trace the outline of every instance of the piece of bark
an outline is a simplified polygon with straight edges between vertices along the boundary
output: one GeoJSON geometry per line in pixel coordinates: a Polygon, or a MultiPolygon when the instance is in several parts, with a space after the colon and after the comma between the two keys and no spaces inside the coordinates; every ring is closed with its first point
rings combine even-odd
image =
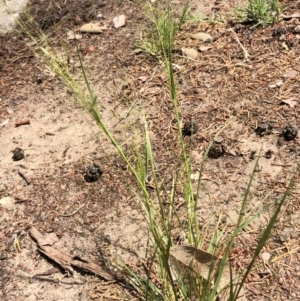
{"type": "Polygon", "coordinates": [[[115,277],[107,271],[105,271],[102,267],[98,265],[93,262],[86,259],[81,261],[78,257],[74,258],[55,249],[55,248],[48,245],[41,245],[45,240],[44,236],[34,227],[32,227],[29,232],[32,237],[38,242],[39,251],[65,269],[68,273],[73,274],[74,272],[73,268],[78,268],[86,272],[94,274],[99,276],[108,281],[112,281],[115,280],[115,277]]]}
{"type": "Polygon", "coordinates": [[[29,125],[30,124],[30,120],[22,120],[20,121],[19,121],[15,123],[15,127],[18,127],[22,125],[29,125]]]}

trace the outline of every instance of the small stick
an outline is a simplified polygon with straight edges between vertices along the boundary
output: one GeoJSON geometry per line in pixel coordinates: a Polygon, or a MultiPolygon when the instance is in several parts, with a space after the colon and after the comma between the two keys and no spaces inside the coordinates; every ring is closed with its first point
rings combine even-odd
{"type": "Polygon", "coordinates": [[[22,120],[20,121],[19,121],[15,123],[15,127],[18,127],[22,125],[29,125],[30,124],[30,120],[22,120]]]}
{"type": "Polygon", "coordinates": [[[233,29],[232,28],[228,30],[231,31],[234,35],[235,38],[237,42],[242,49],[244,54],[244,59],[242,63],[249,62],[249,54],[247,50],[245,48],[241,43],[239,40],[238,36],[237,35],[233,29]]]}
{"type": "Polygon", "coordinates": [[[38,276],[48,276],[58,272],[59,272],[61,271],[57,268],[50,268],[50,269],[44,272],[40,273],[37,274],[33,276],[34,278],[38,276]]]}
{"type": "Polygon", "coordinates": [[[70,214],[65,215],[59,214],[59,216],[64,217],[69,217],[76,214],[79,210],[85,206],[85,204],[83,204],[83,205],[79,207],[76,211],[70,214]]]}
{"type": "Polygon", "coordinates": [[[30,181],[28,181],[28,180],[25,176],[21,171],[18,171],[18,175],[25,181],[27,185],[30,185],[30,181]]]}
{"type": "Polygon", "coordinates": [[[70,148],[70,146],[66,147],[66,148],[63,152],[63,157],[65,157],[67,152],[70,148]]]}

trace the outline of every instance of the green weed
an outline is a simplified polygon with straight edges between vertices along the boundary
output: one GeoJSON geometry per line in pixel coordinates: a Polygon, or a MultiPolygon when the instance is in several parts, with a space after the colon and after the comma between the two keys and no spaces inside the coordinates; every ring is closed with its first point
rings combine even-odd
{"type": "Polygon", "coordinates": [[[185,21],[188,11],[187,5],[185,6],[181,15],[179,18],[176,18],[174,12],[171,8],[171,5],[169,4],[166,9],[155,8],[151,5],[148,6],[148,12],[146,16],[150,22],[154,25],[154,30],[146,30],[145,35],[141,40],[138,46],[145,52],[153,56],[158,57],[166,57],[170,52],[174,45],[176,35],[185,21]]]}
{"type": "Polygon", "coordinates": [[[225,19],[224,15],[216,13],[212,13],[212,14],[208,19],[208,23],[213,24],[213,25],[216,24],[221,24],[225,23],[225,19]]]}
{"type": "Polygon", "coordinates": [[[240,7],[236,8],[235,13],[236,17],[238,20],[250,22],[254,24],[253,27],[257,26],[261,26],[266,27],[271,25],[279,21],[282,10],[283,10],[278,0],[248,0],[248,4],[247,7],[240,7]]]}

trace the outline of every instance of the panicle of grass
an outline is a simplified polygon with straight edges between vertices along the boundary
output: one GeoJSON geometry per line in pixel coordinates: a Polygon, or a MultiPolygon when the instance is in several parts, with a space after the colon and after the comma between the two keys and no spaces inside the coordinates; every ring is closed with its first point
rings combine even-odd
{"type": "Polygon", "coordinates": [[[154,26],[154,31],[148,30],[146,32],[146,36],[139,45],[139,48],[153,56],[159,58],[163,57],[164,58],[168,57],[174,45],[176,35],[180,29],[186,19],[189,10],[186,4],[180,16],[180,18],[175,20],[171,6],[170,2],[169,2],[166,9],[164,8],[154,8],[154,6],[150,4],[148,6],[148,12],[146,16],[154,26]]]}

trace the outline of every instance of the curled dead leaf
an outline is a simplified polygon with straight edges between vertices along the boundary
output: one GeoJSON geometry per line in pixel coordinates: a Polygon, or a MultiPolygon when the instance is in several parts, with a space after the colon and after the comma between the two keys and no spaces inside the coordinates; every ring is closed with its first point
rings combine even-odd
{"type": "Polygon", "coordinates": [[[283,83],[283,81],[279,80],[281,81],[279,81],[274,84],[269,85],[269,88],[273,88],[280,87],[283,83]]]}
{"type": "Polygon", "coordinates": [[[291,108],[294,108],[297,103],[297,101],[296,101],[292,98],[288,98],[290,99],[283,100],[280,102],[284,104],[288,104],[291,108]]]}
{"type": "MultiPolygon", "coordinates": [[[[231,286],[234,291],[239,284],[237,275],[232,270],[229,264],[225,263],[222,267],[222,259],[219,258],[209,253],[191,246],[174,246],[170,248],[171,266],[175,267],[174,272],[178,279],[188,279],[200,277],[205,281],[211,284],[212,288],[219,277],[219,282],[217,290],[220,301],[226,301],[229,299],[231,286]]],[[[243,287],[239,294],[238,301],[246,301],[243,287]]]]}
{"type": "Polygon", "coordinates": [[[102,33],[102,28],[95,24],[91,23],[87,23],[87,24],[82,25],[79,30],[81,31],[79,32],[92,33],[102,33]]]}
{"type": "Polygon", "coordinates": [[[199,48],[200,51],[203,52],[208,50],[212,48],[213,47],[209,46],[201,45],[199,48]]]}
{"type": "Polygon", "coordinates": [[[138,81],[139,80],[142,82],[144,82],[150,77],[146,76],[142,76],[138,77],[138,81]]]}

